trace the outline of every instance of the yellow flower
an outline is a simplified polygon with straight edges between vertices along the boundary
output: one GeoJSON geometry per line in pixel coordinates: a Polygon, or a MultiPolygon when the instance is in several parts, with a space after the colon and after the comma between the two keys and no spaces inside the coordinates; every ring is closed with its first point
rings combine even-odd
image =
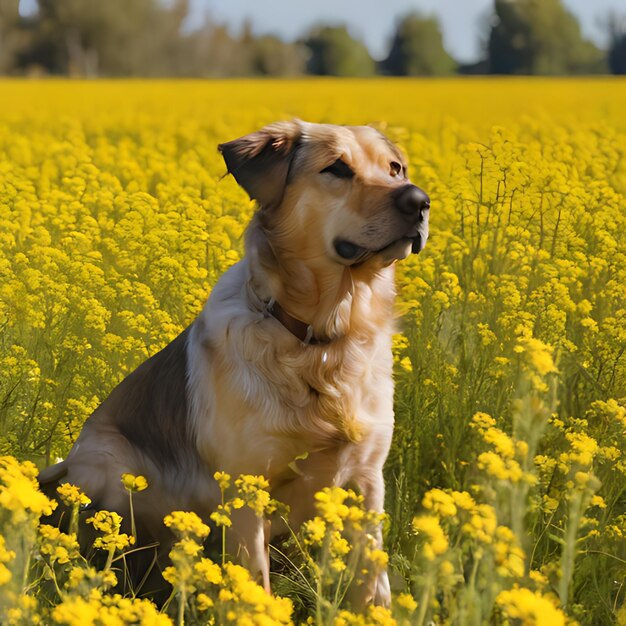
{"type": "Polygon", "coordinates": [[[12,572],[8,569],[4,563],[0,563],[0,586],[4,585],[10,581],[12,577],[12,572]]]}
{"type": "Polygon", "coordinates": [[[347,498],[352,497],[353,493],[347,491],[338,487],[328,487],[315,494],[316,507],[321,517],[324,521],[340,530],[343,529],[344,520],[348,518],[350,511],[349,505],[344,504],[347,498]]]}
{"type": "Polygon", "coordinates": [[[538,570],[530,570],[529,577],[538,587],[543,588],[547,588],[549,585],[549,580],[543,573],[538,570]]]}
{"type": "Polygon", "coordinates": [[[593,438],[582,432],[570,432],[565,435],[571,446],[570,454],[564,453],[560,456],[562,463],[571,464],[573,463],[582,466],[590,466],[599,448],[597,443],[593,438]]]}
{"type": "MultiPolygon", "coordinates": [[[[245,568],[228,562],[224,565],[221,586],[218,596],[220,607],[230,621],[252,620],[252,623],[266,624],[276,626],[291,624],[291,617],[293,606],[290,600],[270,595],[252,580],[249,573],[245,568]]],[[[247,622],[241,621],[242,624],[247,622]]]]}
{"type": "Polygon", "coordinates": [[[511,459],[515,456],[516,449],[515,442],[505,433],[501,430],[493,427],[484,430],[482,433],[483,438],[485,442],[492,445],[500,456],[504,458],[511,459]]]}
{"type": "Polygon", "coordinates": [[[552,348],[538,339],[531,337],[523,337],[519,339],[520,343],[513,350],[519,353],[526,353],[528,357],[529,363],[541,376],[557,371],[552,358],[552,348]]]}
{"type": "Polygon", "coordinates": [[[372,606],[370,605],[367,610],[366,618],[367,620],[366,624],[373,626],[396,626],[396,621],[393,617],[389,609],[381,606],[372,606]]]}
{"type": "Polygon", "coordinates": [[[18,525],[30,520],[33,516],[50,515],[56,506],[56,502],[47,498],[39,489],[36,479],[37,470],[33,463],[26,461],[20,464],[14,457],[4,456],[0,458],[0,508],[10,511],[13,524],[18,525]]]}
{"type": "Polygon", "coordinates": [[[365,555],[368,560],[373,564],[376,569],[383,569],[387,567],[389,558],[386,552],[380,549],[370,549],[366,548],[365,555]]]}
{"type": "Polygon", "coordinates": [[[226,506],[218,505],[218,509],[210,514],[210,518],[217,526],[224,527],[230,527],[232,523],[230,516],[230,507],[226,506]]]}
{"type": "Polygon", "coordinates": [[[179,550],[187,556],[190,557],[196,556],[198,554],[202,551],[202,546],[192,539],[187,538],[183,538],[175,544],[178,550],[179,550]]]}
{"type": "Polygon", "coordinates": [[[465,492],[452,491],[451,495],[454,502],[457,507],[466,511],[472,511],[476,504],[474,500],[470,494],[464,491],[465,492]]]}
{"type": "Polygon", "coordinates": [[[522,588],[517,588],[509,591],[503,591],[496,597],[496,603],[507,617],[519,621],[520,626],[565,626],[565,618],[562,612],[548,599],[533,591],[522,588]]]}
{"type": "Polygon", "coordinates": [[[102,537],[96,538],[93,544],[93,548],[107,550],[122,550],[135,542],[135,537],[120,532],[122,518],[117,513],[102,510],[95,513],[95,515],[87,519],[86,523],[92,524],[96,530],[104,533],[102,537]]]}
{"type": "Polygon", "coordinates": [[[581,472],[580,471],[575,473],[574,479],[575,479],[577,485],[582,488],[586,486],[588,483],[590,479],[589,473],[581,472]]]}
{"type": "Polygon", "coordinates": [[[343,556],[350,553],[351,547],[348,541],[337,531],[333,531],[330,535],[330,550],[333,555],[338,556],[343,556]]]}
{"type": "Polygon", "coordinates": [[[203,558],[194,565],[194,570],[197,577],[203,582],[207,582],[216,585],[222,581],[222,573],[220,567],[207,558],[203,558]]]}
{"type": "Polygon", "coordinates": [[[110,550],[122,550],[135,543],[135,538],[124,533],[119,533],[115,534],[108,534],[95,539],[92,546],[97,549],[110,550]]]}
{"type": "Polygon", "coordinates": [[[11,580],[12,574],[5,564],[11,562],[15,558],[16,554],[15,552],[6,548],[6,542],[4,537],[0,534],[0,586],[7,583],[11,580]]]}
{"type": "Polygon", "coordinates": [[[554,512],[558,508],[559,504],[558,500],[547,495],[542,496],[542,505],[543,509],[550,513],[554,512]]]}
{"type": "Polygon", "coordinates": [[[259,516],[271,513],[276,509],[276,503],[270,498],[269,487],[269,482],[263,476],[245,475],[241,475],[235,482],[240,499],[259,516]]]}
{"type": "Polygon", "coordinates": [[[65,483],[57,487],[57,492],[61,498],[62,502],[68,506],[85,506],[91,503],[91,500],[76,486],[69,483],[65,483]]]}
{"type": "Polygon", "coordinates": [[[41,553],[49,556],[52,563],[65,564],[79,555],[79,546],[75,535],[68,535],[49,525],[42,524],[38,527],[40,543],[40,549],[41,553]]]}
{"type": "Polygon", "coordinates": [[[175,511],[164,518],[164,524],[179,536],[184,537],[191,535],[200,538],[207,537],[211,529],[207,525],[203,523],[199,516],[193,512],[175,511]]]}
{"type": "Polygon", "coordinates": [[[121,526],[122,520],[121,516],[115,512],[111,512],[102,510],[95,513],[96,514],[85,521],[92,524],[96,530],[107,533],[113,533],[118,532],[121,526]]]}
{"type": "Polygon", "coordinates": [[[422,503],[424,507],[444,517],[450,517],[456,515],[457,509],[452,496],[440,489],[430,489],[425,495],[422,503]]]}
{"type": "Polygon", "coordinates": [[[433,560],[438,556],[446,552],[448,548],[448,540],[436,517],[431,515],[423,515],[414,517],[412,524],[414,532],[419,536],[424,536],[426,541],[423,548],[423,553],[428,560],[433,560]]]}
{"type": "Polygon", "coordinates": [[[100,606],[97,604],[84,599],[79,596],[73,596],[67,598],[54,608],[52,612],[52,620],[58,624],[63,624],[69,626],[82,626],[95,624],[100,612],[100,606]]]}
{"type": "Polygon", "coordinates": [[[400,593],[395,599],[396,604],[412,613],[417,607],[417,603],[411,595],[407,593],[400,593]]]}
{"type": "Polygon", "coordinates": [[[345,561],[340,557],[335,557],[330,560],[330,568],[334,571],[338,573],[345,571],[347,568],[345,561]]]}
{"type": "Polygon", "coordinates": [[[165,581],[169,582],[172,586],[176,587],[180,581],[179,571],[173,566],[169,566],[162,570],[162,575],[165,581]]]}
{"type": "Polygon", "coordinates": [[[592,506],[596,506],[603,509],[607,506],[605,501],[602,497],[598,495],[593,495],[590,501],[590,505],[592,506]]]}
{"type": "Polygon", "coordinates": [[[509,527],[502,526],[498,526],[496,530],[496,536],[493,548],[497,571],[500,576],[507,577],[521,578],[524,576],[525,568],[524,562],[525,554],[517,544],[517,538],[509,527]]]}
{"type": "Polygon", "coordinates": [[[495,510],[492,506],[484,504],[477,504],[474,508],[470,516],[469,521],[464,524],[461,529],[467,535],[476,539],[483,544],[492,544],[497,525],[497,518],[495,510]]]}
{"type": "Polygon", "coordinates": [[[515,460],[509,459],[504,459],[495,452],[484,452],[479,455],[477,460],[479,468],[485,470],[491,475],[501,480],[514,482],[518,482],[523,478],[523,473],[519,464],[515,460]]]}
{"type": "Polygon", "coordinates": [[[199,593],[196,597],[197,607],[198,605],[198,610],[202,611],[206,611],[214,607],[214,603],[212,599],[208,595],[204,593],[199,593]]]}
{"type": "Polygon", "coordinates": [[[324,539],[326,532],[326,525],[323,519],[316,517],[305,522],[302,527],[302,531],[306,544],[320,544],[324,539]]]}
{"type": "Polygon", "coordinates": [[[67,588],[72,591],[85,595],[93,589],[98,588],[104,590],[111,588],[117,584],[117,578],[114,572],[110,570],[106,571],[98,570],[94,567],[73,566],[70,570],[68,575],[67,588]]]}
{"type": "Polygon", "coordinates": [[[214,478],[217,482],[221,490],[223,491],[227,490],[230,486],[231,477],[228,473],[218,471],[214,473],[214,478]]]}
{"type": "Polygon", "coordinates": [[[400,360],[400,365],[405,371],[412,372],[413,370],[412,363],[409,357],[405,357],[400,360]]]}
{"type": "Polygon", "coordinates": [[[476,427],[480,429],[485,429],[490,428],[495,426],[496,422],[492,417],[485,413],[481,412],[478,412],[473,415],[472,420],[472,426],[476,427]]]}
{"type": "Polygon", "coordinates": [[[143,491],[148,487],[148,483],[145,477],[140,475],[139,476],[135,476],[129,473],[124,473],[121,475],[121,479],[124,486],[128,491],[135,492],[143,491]]]}

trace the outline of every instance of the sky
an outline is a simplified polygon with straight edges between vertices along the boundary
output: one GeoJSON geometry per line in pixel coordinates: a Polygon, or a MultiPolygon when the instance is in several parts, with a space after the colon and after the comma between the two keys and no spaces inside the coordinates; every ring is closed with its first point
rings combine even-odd
{"type": "MultiPolygon", "coordinates": [[[[191,12],[188,23],[191,28],[200,24],[207,14],[216,22],[229,24],[237,33],[243,21],[248,17],[256,34],[276,34],[285,39],[294,40],[315,23],[347,23],[352,35],[361,38],[367,45],[372,55],[378,59],[385,57],[397,18],[412,9],[439,16],[446,48],[458,61],[469,62],[477,60],[481,55],[481,16],[490,15],[494,0],[190,0],[191,12]]],[[[626,0],[563,0],[565,4],[579,19],[584,35],[601,47],[607,44],[606,21],[610,10],[626,17],[626,0]]]]}

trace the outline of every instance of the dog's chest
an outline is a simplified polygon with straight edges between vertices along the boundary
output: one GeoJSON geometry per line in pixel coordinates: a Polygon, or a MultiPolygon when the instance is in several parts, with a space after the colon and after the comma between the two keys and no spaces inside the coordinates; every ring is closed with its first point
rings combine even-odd
{"type": "Polygon", "coordinates": [[[371,431],[388,423],[389,429],[393,420],[391,366],[391,351],[384,341],[378,340],[373,345],[346,342],[340,346],[311,346],[285,350],[282,346],[264,345],[255,340],[255,351],[231,349],[221,357],[217,356],[213,367],[214,409],[209,417],[211,428],[206,433],[207,440],[199,443],[200,448],[210,446],[209,456],[217,459],[218,464],[230,472],[280,474],[298,457],[318,451],[360,441],[368,437],[371,431]]]}

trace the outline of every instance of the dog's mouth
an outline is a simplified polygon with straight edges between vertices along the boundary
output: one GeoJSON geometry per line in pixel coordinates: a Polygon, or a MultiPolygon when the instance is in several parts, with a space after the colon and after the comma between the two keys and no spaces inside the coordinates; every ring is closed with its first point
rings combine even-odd
{"type": "Polygon", "coordinates": [[[336,252],[339,257],[350,265],[358,264],[363,262],[374,256],[391,254],[392,258],[403,259],[410,253],[418,253],[424,248],[421,235],[418,233],[414,235],[401,237],[394,240],[382,247],[377,249],[372,249],[364,247],[344,239],[339,239],[334,242],[334,247],[336,252]],[[407,250],[410,243],[410,252],[407,250]],[[394,256],[396,251],[399,256],[394,256]]]}

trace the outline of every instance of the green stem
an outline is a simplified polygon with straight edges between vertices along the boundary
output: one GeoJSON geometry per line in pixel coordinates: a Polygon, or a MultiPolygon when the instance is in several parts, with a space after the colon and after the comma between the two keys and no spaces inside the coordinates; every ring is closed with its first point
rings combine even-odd
{"type": "Polygon", "coordinates": [[[136,542],[137,540],[136,526],[135,524],[134,511],[133,504],[132,491],[128,489],[129,497],[130,512],[131,524],[131,533],[132,535],[135,539],[136,542]]]}
{"type": "Polygon", "coordinates": [[[57,578],[52,564],[48,562],[47,565],[49,570],[50,578],[52,581],[59,598],[62,598],[63,594],[63,593],[58,584],[57,578]]]}
{"type": "Polygon", "coordinates": [[[427,575],[425,586],[422,592],[418,605],[418,612],[414,626],[423,626],[426,615],[428,609],[428,605],[433,579],[432,572],[427,575]]]}
{"type": "Polygon", "coordinates": [[[30,549],[24,552],[26,553],[25,559],[23,575],[22,582],[22,589],[23,591],[27,588],[29,571],[30,571],[31,553],[30,549]]]}
{"type": "Polygon", "coordinates": [[[109,570],[110,569],[112,564],[115,551],[115,547],[111,547],[109,550],[106,563],[104,569],[105,572],[109,570]]]}
{"type": "Polygon", "coordinates": [[[187,595],[186,586],[183,582],[181,587],[180,596],[178,607],[177,616],[177,620],[176,622],[177,626],[184,626],[184,615],[187,595]]]}
{"type": "Polygon", "coordinates": [[[73,534],[78,536],[78,514],[79,506],[80,505],[76,504],[72,506],[70,521],[69,530],[69,535],[73,534]]]}
{"type": "Polygon", "coordinates": [[[324,622],[323,615],[321,599],[323,591],[322,584],[322,578],[323,577],[319,576],[317,581],[316,590],[316,626],[324,626],[324,622]]]}
{"type": "Polygon", "coordinates": [[[323,608],[324,600],[323,596],[324,592],[324,577],[328,563],[329,546],[330,538],[328,531],[327,530],[322,548],[318,575],[316,583],[316,591],[317,595],[316,600],[316,622],[317,626],[326,626],[330,619],[324,619],[323,608]]]}
{"type": "MultiPolygon", "coordinates": [[[[474,560],[467,588],[469,592],[469,603],[471,607],[469,614],[469,622],[475,624],[480,624],[481,622],[480,618],[482,614],[482,610],[483,604],[476,601],[476,580],[481,558],[480,560],[474,553],[474,560]]],[[[467,610],[467,597],[466,600],[466,605],[465,609],[467,610]]]]}
{"type": "MultiPolygon", "coordinates": [[[[222,540],[222,567],[224,567],[226,560],[226,527],[227,526],[223,525],[221,530],[222,540]]],[[[225,490],[221,488],[221,496],[222,510],[224,510],[225,500],[225,490]]]]}
{"type": "Polygon", "coordinates": [[[529,537],[525,527],[525,515],[528,493],[528,487],[525,483],[521,482],[512,485],[509,491],[510,503],[511,528],[518,539],[520,547],[524,550],[524,562],[525,572],[528,573],[530,569],[530,563],[526,556],[529,550],[529,537]]]}
{"type": "Polygon", "coordinates": [[[581,510],[582,498],[582,494],[576,493],[570,503],[570,513],[566,528],[561,563],[561,575],[558,586],[558,592],[561,604],[564,610],[567,606],[569,590],[569,585],[573,572],[574,564],[576,553],[576,540],[581,510]]]}

